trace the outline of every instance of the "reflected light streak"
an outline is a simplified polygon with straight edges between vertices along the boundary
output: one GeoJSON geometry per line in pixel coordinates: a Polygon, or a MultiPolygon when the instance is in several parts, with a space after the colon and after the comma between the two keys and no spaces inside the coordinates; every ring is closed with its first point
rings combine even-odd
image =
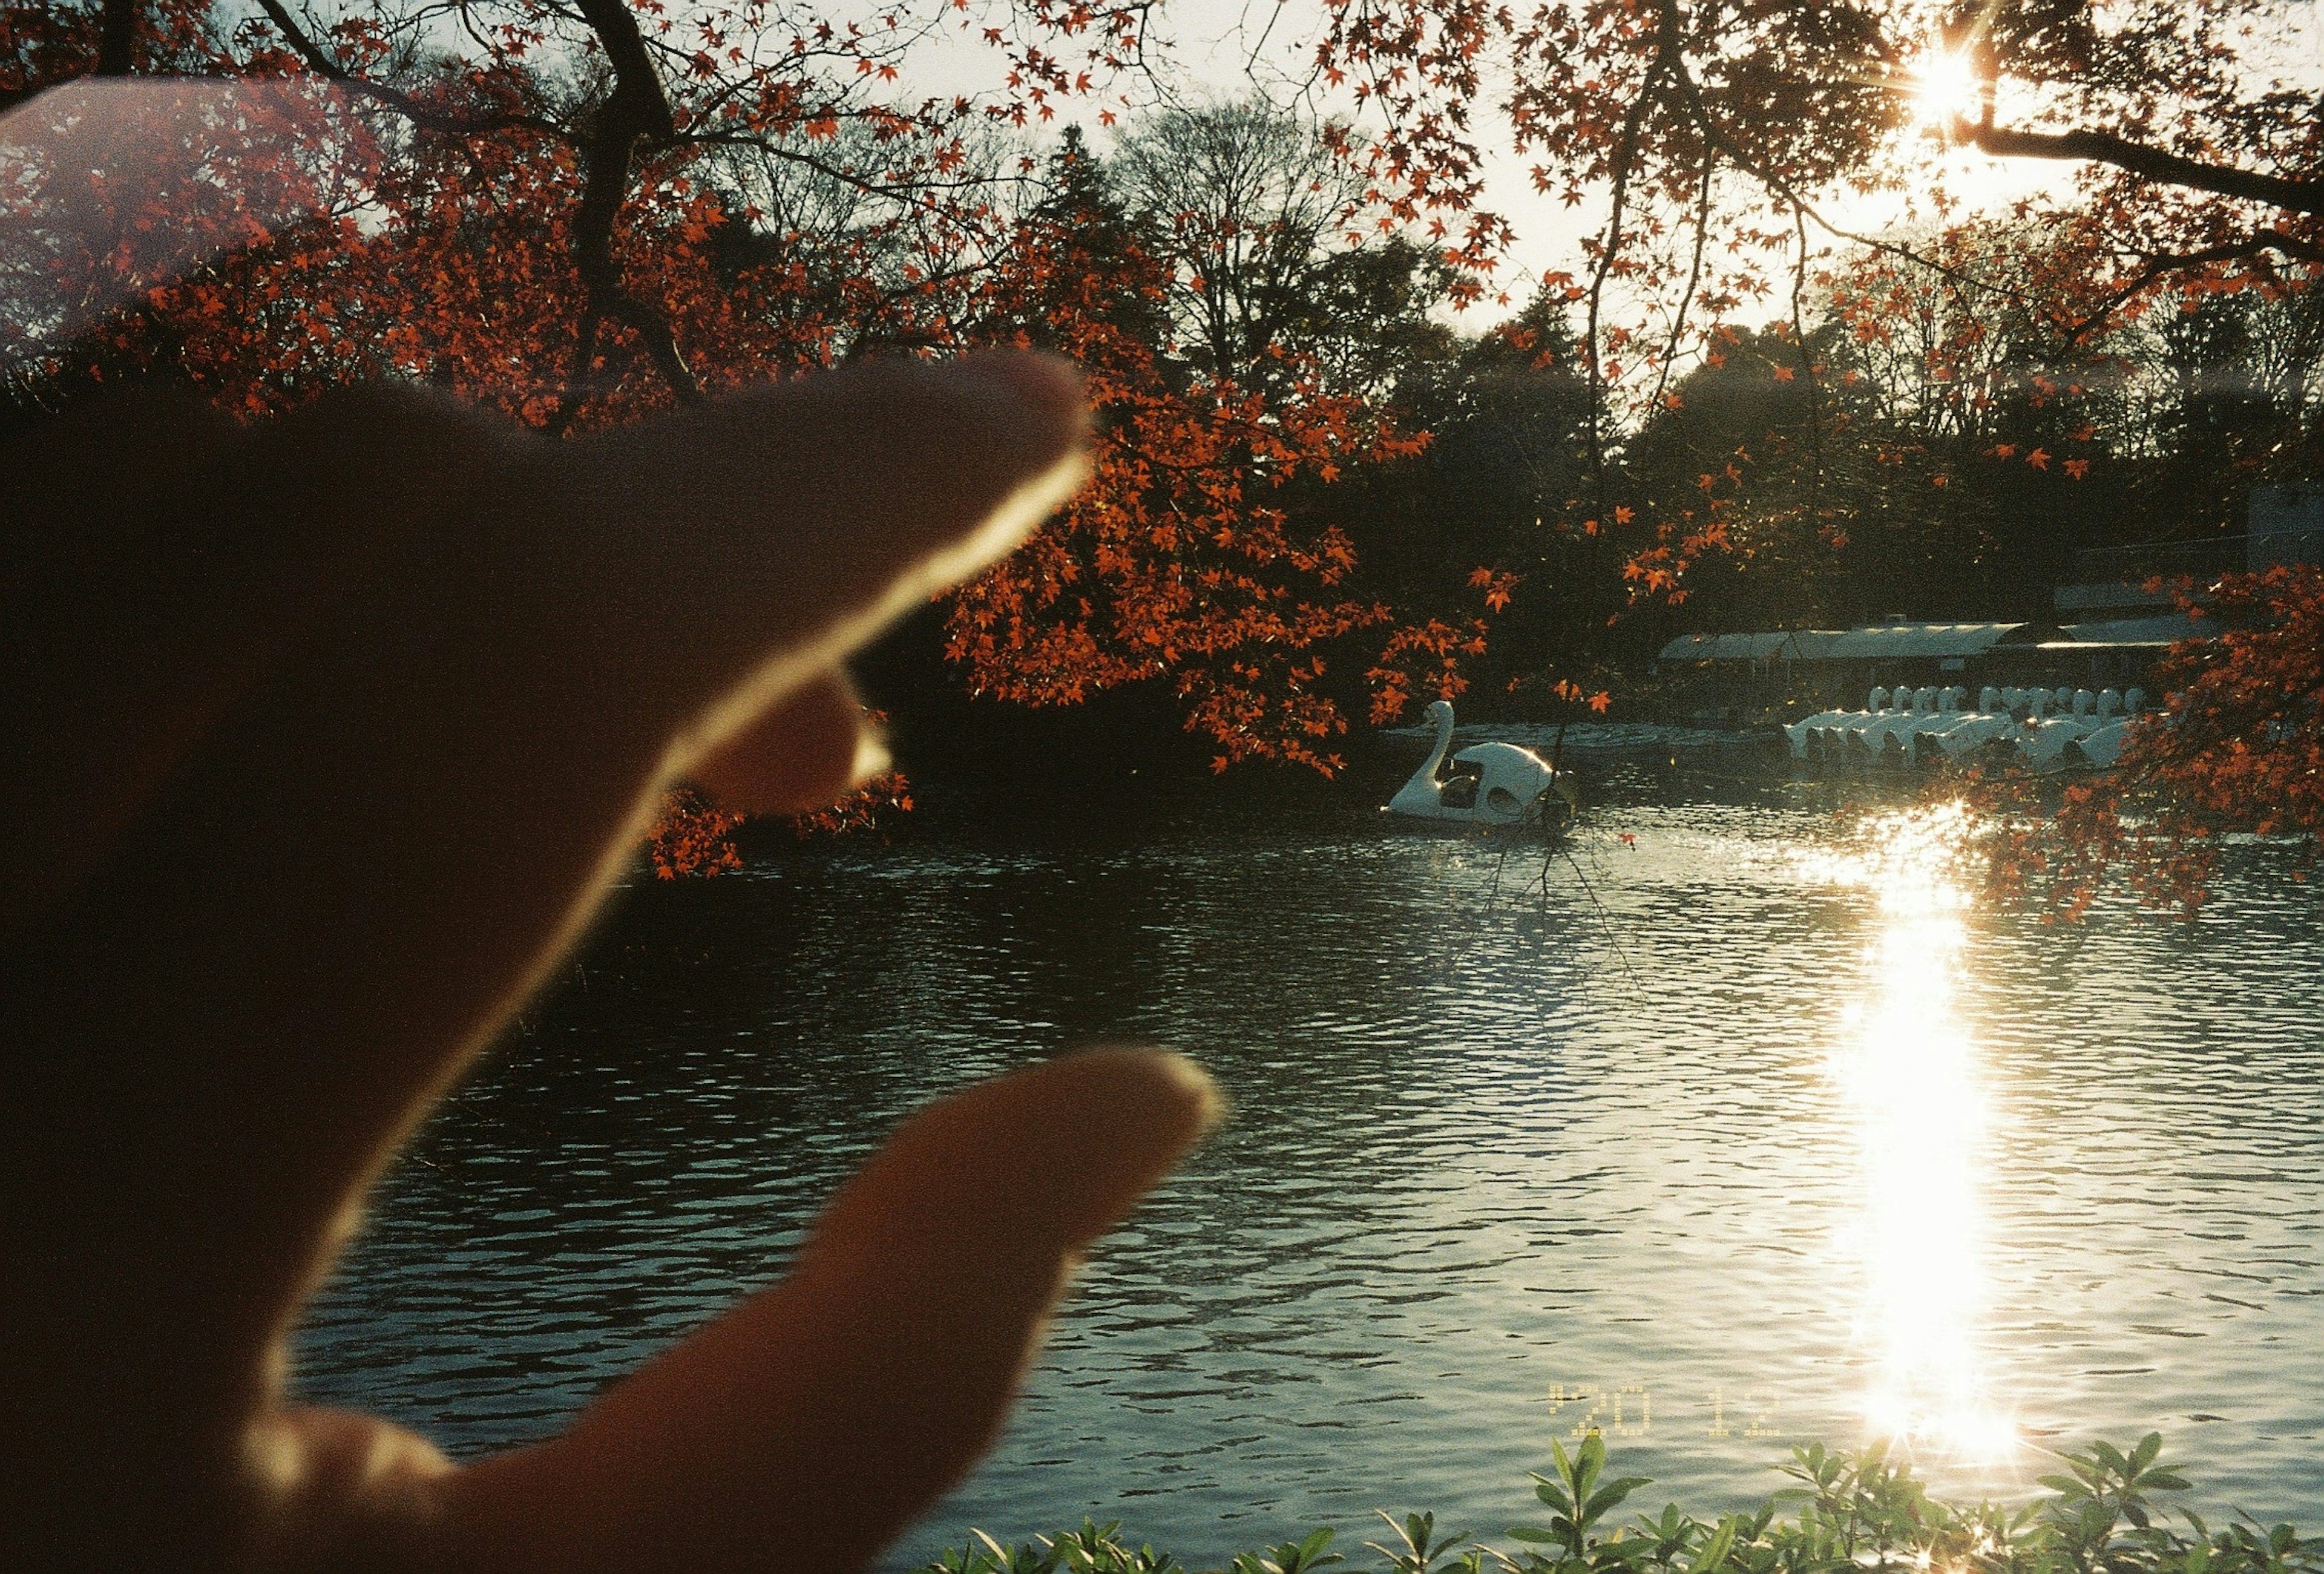
{"type": "Polygon", "coordinates": [[[1964,805],[1950,805],[1868,821],[1853,852],[1821,861],[1813,873],[1876,896],[1880,930],[1866,958],[1869,976],[1858,1001],[1842,1010],[1845,1035],[1830,1068],[1857,1125],[1863,1210],[1852,1242],[1864,1273],[1861,1334],[1874,1358],[1866,1416],[1876,1435],[1926,1443],[1968,1460],[1998,1463],[2016,1445],[2015,1425],[1989,1398],[1980,1335],[1989,1292],[1984,1264],[1983,1183],[1989,1121],[1974,1045],[1954,1012],[1952,998],[1966,938],[1960,859],[1974,827],[1964,805]]]}

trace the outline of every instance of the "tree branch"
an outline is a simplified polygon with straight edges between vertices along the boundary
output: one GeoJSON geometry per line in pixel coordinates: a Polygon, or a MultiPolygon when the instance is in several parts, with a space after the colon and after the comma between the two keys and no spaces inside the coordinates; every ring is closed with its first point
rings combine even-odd
{"type": "MultiPolygon", "coordinates": [[[[396,89],[354,76],[331,59],[297,23],[281,0],[258,0],[261,9],[312,71],[339,87],[387,106],[420,126],[458,140],[519,126],[564,141],[564,131],[549,123],[527,116],[494,116],[464,121],[435,111],[396,89]]],[[[123,0],[108,0],[108,7],[123,0]]]]}
{"type": "Polygon", "coordinates": [[[1957,138],[1992,156],[2102,162],[2163,183],[2263,204],[2302,214],[2324,213],[2324,179],[2296,179],[2193,161],[2104,132],[2079,130],[2052,133],[1998,127],[1992,123],[1989,116],[1978,122],[1961,121],[1954,127],[1957,138]]]}
{"type": "Polygon", "coordinates": [[[1990,281],[1895,242],[1849,230],[1834,223],[1790,183],[1760,165],[1714,118],[1696,80],[1681,62],[1673,75],[1691,119],[1715,152],[1831,237],[1924,268],[1965,289],[1996,294],[2012,301],[2024,302],[2024,293],[2009,286],[1990,281]]]}
{"type": "Polygon", "coordinates": [[[1648,410],[1662,408],[1672,370],[1681,349],[1687,315],[1698,291],[1707,244],[1707,234],[1718,156],[1717,148],[1707,145],[1701,172],[1689,271],[1665,343],[1654,391],[1648,402],[1648,410]]]}
{"type": "Polygon", "coordinates": [[[1664,73],[1677,63],[1676,23],[1673,7],[1665,4],[1655,56],[1623,124],[1614,165],[1606,238],[1593,266],[1586,303],[1584,359],[1589,386],[1590,443],[1593,493],[1601,520],[1610,521],[1610,503],[1606,492],[1603,404],[1606,394],[1600,345],[1603,289],[1624,244],[1625,200],[1638,141],[1664,73]]]}
{"type": "Polygon", "coordinates": [[[2078,345],[2095,329],[2107,324],[2116,311],[2173,272],[2218,262],[2258,259],[2272,250],[2294,260],[2324,266],[2324,247],[2272,230],[2262,230],[2241,241],[2227,243],[2190,253],[2150,255],[2139,275],[2108,293],[2098,308],[2071,325],[2067,344],[2078,345]]]}
{"type": "Polygon", "coordinates": [[[1791,297],[1792,328],[1807,399],[1806,419],[1809,456],[1807,516],[1811,529],[1821,534],[1821,484],[1824,466],[1821,436],[1821,384],[1805,327],[1805,294],[1810,253],[1806,214],[1795,205],[1793,210],[1797,248],[1791,297]]]}
{"type": "Polygon", "coordinates": [[[597,36],[614,74],[614,90],[607,106],[605,121],[619,135],[668,137],[674,132],[674,115],[634,17],[622,0],[577,0],[582,15],[597,36]]]}
{"type": "Polygon", "coordinates": [[[561,431],[574,419],[595,357],[602,322],[609,318],[623,321],[640,334],[650,360],[682,403],[699,401],[705,391],[684,358],[665,313],[625,291],[612,248],[613,230],[627,198],[634,160],[641,142],[666,142],[675,134],[675,117],[632,14],[622,0],[578,0],[584,18],[595,32],[613,71],[613,85],[584,151],[585,186],[573,225],[573,256],[587,294],[574,360],[553,425],[561,431]]]}
{"type": "Polygon", "coordinates": [[[864,176],[760,133],[745,132],[687,132],[666,139],[666,146],[715,146],[747,149],[771,158],[807,168],[865,195],[908,205],[924,194],[984,189],[995,183],[993,176],[976,174],[950,179],[915,176],[908,181],[884,182],[864,176]]]}
{"type": "MultiPolygon", "coordinates": [[[[89,75],[100,77],[126,76],[134,69],[134,45],[138,0],[104,0],[100,21],[99,42],[97,61],[89,75]]],[[[20,85],[0,89],[0,114],[5,114],[58,83],[42,80],[34,73],[31,80],[20,85]]]]}

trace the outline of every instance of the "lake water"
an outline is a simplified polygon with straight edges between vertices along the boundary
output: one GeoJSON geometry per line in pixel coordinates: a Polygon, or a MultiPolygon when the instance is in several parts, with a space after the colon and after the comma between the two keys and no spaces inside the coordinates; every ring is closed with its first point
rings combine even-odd
{"type": "MultiPolygon", "coordinates": [[[[1950,1489],[2024,1492],[2052,1448],[2163,1431],[2205,1505],[2324,1525],[2324,937],[2316,895],[2255,854],[2191,926],[2107,908],[2071,932],[1966,905],[1943,873],[1962,827],[1926,817],[1852,836],[1826,791],[1700,748],[1580,757],[1592,807],[1567,858],[1396,833],[1370,811],[1371,787],[1293,811],[1205,800],[1039,833],[953,831],[821,844],[713,883],[639,892],[397,1167],[301,1340],[304,1392],[384,1409],[462,1454],[544,1434],[609,1379],[779,1270],[821,1199],[908,1109],[973,1080],[1095,1040],[1161,1042],[1193,1053],[1229,1091],[1234,1118],[1090,1259],[997,1453],[890,1560],[908,1567],[975,1525],[1014,1539],[1095,1515],[1195,1561],[1333,1523],[1351,1552],[1387,1507],[1490,1533],[1536,1515],[1526,1474],[1595,1424],[1622,1470],[1655,1478],[1634,1502],[1742,1506],[1773,1489],[1793,1441],[1898,1432],[1950,1489]]],[[[1075,1163],[1066,1135],[1038,1163],[1075,1163]]]]}

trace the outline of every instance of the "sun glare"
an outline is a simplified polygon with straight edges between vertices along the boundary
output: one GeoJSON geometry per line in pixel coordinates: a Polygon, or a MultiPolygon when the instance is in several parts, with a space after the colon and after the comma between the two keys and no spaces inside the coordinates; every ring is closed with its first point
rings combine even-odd
{"type": "Polygon", "coordinates": [[[2015,1447],[2015,1427],[1990,1398],[1982,1339],[1987,1299],[1982,1189],[1988,1149],[1986,1099],[1977,1048],[1954,1010],[1953,995],[1968,934],[1961,917],[1969,901],[1956,869],[1972,826],[1965,808],[1950,805],[1877,820],[1854,856],[1831,861],[1821,872],[1877,897],[1880,916],[1864,989],[1848,1011],[1831,1069],[1856,1122],[1862,1200],[1851,1242],[1864,1277],[1860,1331],[1870,1363],[1866,1419],[1877,1435],[1929,1445],[1964,1461],[1997,1464],[2015,1447]]]}
{"type": "Polygon", "coordinates": [[[1926,124],[1949,126],[1961,120],[1975,121],[1980,114],[1981,84],[1973,62],[1966,51],[1934,50],[1924,55],[1913,74],[1912,96],[1918,117],[1926,124]]]}

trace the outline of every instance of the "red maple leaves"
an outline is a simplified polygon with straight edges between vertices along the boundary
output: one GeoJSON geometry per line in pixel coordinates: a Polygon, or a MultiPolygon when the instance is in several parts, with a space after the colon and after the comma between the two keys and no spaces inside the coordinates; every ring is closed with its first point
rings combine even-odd
{"type": "MultiPolygon", "coordinates": [[[[1021,551],[953,596],[947,620],[947,655],[964,665],[977,692],[1026,705],[1074,704],[1097,690],[1148,679],[1173,685],[1187,727],[1214,742],[1219,768],[1249,759],[1291,762],[1333,775],[1343,763],[1333,746],[1350,724],[1338,701],[1323,688],[1331,643],[1395,621],[1389,604],[1347,593],[1356,552],[1342,530],[1299,508],[1299,486],[1333,482],[1343,468],[1419,449],[1361,398],[1327,390],[1320,369],[1290,350],[1275,353],[1269,387],[1257,390],[1167,362],[1149,338],[1123,326],[1121,302],[1161,299],[1164,266],[1133,240],[1094,248],[1070,217],[1034,217],[1019,225],[1004,262],[989,276],[980,316],[1018,324],[1021,339],[1056,347],[1080,362],[1100,424],[1092,483],[1021,551]]],[[[1394,629],[1373,667],[1391,714],[1412,680],[1405,659],[1419,656],[1446,670],[1457,652],[1427,630],[1394,629]]]]}
{"type": "Polygon", "coordinates": [[[2042,891],[2059,916],[2076,918],[2112,883],[2147,904],[2190,914],[2206,901],[2227,833],[2289,840],[2307,867],[2324,825],[2324,567],[2299,564],[2226,576],[2202,593],[2182,592],[2181,605],[2218,630],[2217,638],[2176,646],[2155,677],[2167,686],[2165,710],[2132,728],[2115,772],[2062,787],[2049,818],[2027,817],[2029,783],[2006,779],[1984,784],[1981,794],[2007,829],[1995,842],[1994,876],[2005,889],[2042,891]]]}

